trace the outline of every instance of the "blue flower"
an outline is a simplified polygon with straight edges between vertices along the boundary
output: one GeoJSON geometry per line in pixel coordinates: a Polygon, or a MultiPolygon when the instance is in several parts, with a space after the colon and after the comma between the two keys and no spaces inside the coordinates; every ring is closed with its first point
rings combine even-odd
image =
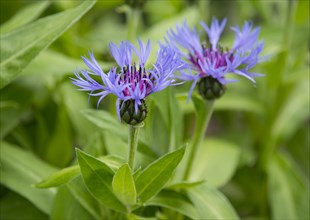
{"type": "Polygon", "coordinates": [[[216,80],[221,85],[231,82],[236,82],[237,80],[226,79],[226,74],[231,73],[243,76],[255,83],[254,77],[264,75],[262,74],[250,72],[250,69],[254,67],[257,63],[264,61],[267,57],[260,57],[260,54],[264,46],[264,41],[258,41],[259,28],[257,27],[253,29],[253,24],[247,21],[241,29],[237,26],[231,28],[235,33],[235,39],[231,49],[226,48],[225,51],[219,44],[219,39],[225,27],[227,19],[224,19],[220,22],[214,17],[209,28],[205,23],[201,22],[201,25],[208,36],[210,47],[208,47],[204,44],[201,43],[199,34],[195,28],[189,28],[185,21],[182,26],[177,25],[176,31],[171,30],[167,32],[169,41],[187,63],[188,72],[182,71],[178,78],[187,81],[193,81],[188,98],[190,98],[194,88],[202,79],[210,77],[216,80]],[[178,49],[178,45],[186,49],[186,53],[183,49],[178,49]]]}
{"type": "Polygon", "coordinates": [[[181,69],[184,65],[175,49],[163,44],[160,44],[160,48],[158,52],[157,59],[152,68],[146,69],[145,64],[147,61],[151,51],[151,44],[149,40],[146,45],[140,40],[138,40],[139,45],[139,49],[135,48],[130,42],[126,41],[121,42],[119,47],[113,43],[110,43],[109,48],[118,66],[119,67],[112,67],[106,74],[101,68],[91,52],[89,54],[90,59],[83,57],[82,58],[89,70],[77,70],[75,73],[76,78],[72,78],[72,82],[83,91],[88,91],[90,96],[100,96],[97,105],[98,106],[102,99],[109,94],[113,94],[117,97],[116,106],[118,118],[121,119],[120,113],[125,103],[129,100],[133,105],[135,114],[137,115],[139,109],[144,103],[144,99],[151,94],[162,90],[169,86],[174,85],[174,72],[181,69]],[[133,51],[136,56],[137,63],[134,62],[133,51]],[[95,77],[100,79],[100,82],[96,82],[95,77]]]}

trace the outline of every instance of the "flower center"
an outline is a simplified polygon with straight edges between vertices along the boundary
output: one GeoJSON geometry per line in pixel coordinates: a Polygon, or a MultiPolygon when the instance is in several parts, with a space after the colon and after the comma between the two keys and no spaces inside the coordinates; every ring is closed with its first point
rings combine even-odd
{"type": "Polygon", "coordinates": [[[223,67],[227,67],[227,58],[231,63],[234,59],[233,53],[228,50],[228,48],[227,47],[225,51],[220,45],[218,45],[217,50],[214,50],[210,47],[206,47],[202,44],[203,49],[203,53],[201,54],[197,52],[196,51],[196,55],[190,54],[190,62],[196,66],[198,68],[199,72],[203,73],[206,75],[210,75],[209,73],[205,73],[202,69],[199,64],[199,60],[202,63],[207,62],[209,66],[211,64],[212,68],[217,69],[223,67]]]}
{"type": "Polygon", "coordinates": [[[128,66],[124,66],[122,71],[120,74],[122,75],[120,80],[120,84],[124,84],[123,83],[127,84],[123,91],[124,96],[131,96],[132,94],[131,92],[135,91],[138,86],[138,88],[141,94],[145,91],[145,95],[149,94],[151,92],[152,88],[152,84],[154,81],[154,79],[151,79],[150,74],[147,74],[147,73],[144,66],[139,65],[138,69],[135,65],[131,66],[127,65],[128,66]]]}

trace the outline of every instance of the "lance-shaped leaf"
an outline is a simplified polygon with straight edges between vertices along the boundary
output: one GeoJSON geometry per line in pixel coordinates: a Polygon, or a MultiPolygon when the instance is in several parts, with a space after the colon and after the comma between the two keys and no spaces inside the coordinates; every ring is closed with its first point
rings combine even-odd
{"type": "Polygon", "coordinates": [[[187,191],[189,197],[197,211],[199,215],[199,219],[240,219],[232,206],[226,197],[219,191],[206,183],[195,187],[189,188],[187,191]]]}
{"type": "Polygon", "coordinates": [[[117,211],[126,212],[127,210],[125,206],[121,202],[114,194],[112,188],[113,171],[106,164],[95,158],[77,149],[76,151],[79,164],[83,179],[86,186],[92,195],[99,201],[108,207],[117,211]]]}
{"type": "Polygon", "coordinates": [[[45,188],[56,187],[66,183],[80,174],[80,168],[77,164],[76,166],[68,167],[61,170],[55,173],[54,173],[46,179],[43,180],[35,185],[35,187],[40,188],[45,188]]]}
{"type": "Polygon", "coordinates": [[[37,2],[30,5],[26,7],[21,10],[10,19],[3,24],[1,26],[1,35],[5,34],[14,30],[19,27],[24,25],[34,20],[38,17],[39,17],[42,12],[48,7],[51,2],[43,0],[44,1],[37,2]]]}
{"type": "Polygon", "coordinates": [[[114,192],[119,199],[125,204],[132,205],[136,203],[136,190],[134,181],[133,176],[131,170],[128,165],[129,164],[124,164],[124,165],[120,167],[114,175],[112,185],[114,192]]]}
{"type": "Polygon", "coordinates": [[[1,88],[8,84],[17,77],[28,64],[43,50],[53,42],[78,20],[94,5],[95,1],[85,1],[76,7],[57,14],[46,17],[16,30],[5,35],[2,35],[0,39],[1,43],[0,48],[0,88],[1,88]]]}
{"type": "Polygon", "coordinates": [[[180,149],[175,151],[167,154],[152,163],[147,167],[137,176],[136,181],[136,185],[138,200],[142,204],[157,194],[164,186],[167,183],[173,172],[181,160],[185,152],[185,148],[180,149]]]}

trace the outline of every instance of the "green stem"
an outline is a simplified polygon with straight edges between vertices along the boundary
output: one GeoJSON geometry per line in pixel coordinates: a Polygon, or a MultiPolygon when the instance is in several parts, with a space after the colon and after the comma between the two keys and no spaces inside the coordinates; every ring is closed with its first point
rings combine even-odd
{"type": "Polygon", "coordinates": [[[140,16],[141,13],[139,8],[129,8],[127,12],[127,32],[128,40],[132,42],[133,41],[136,39],[137,32],[139,24],[140,16]]]}
{"type": "Polygon", "coordinates": [[[188,157],[186,169],[184,175],[183,180],[188,180],[193,164],[194,160],[201,142],[202,141],[212,114],[213,112],[214,101],[206,101],[206,105],[204,109],[199,113],[197,114],[196,127],[195,129],[193,141],[190,148],[189,149],[189,157],[188,157]]]}
{"type": "Polygon", "coordinates": [[[129,131],[128,141],[129,147],[129,152],[128,161],[129,167],[133,170],[134,170],[135,160],[135,155],[137,150],[138,142],[138,136],[140,128],[143,127],[143,123],[141,123],[141,124],[133,126],[134,125],[128,125],[129,131]]]}

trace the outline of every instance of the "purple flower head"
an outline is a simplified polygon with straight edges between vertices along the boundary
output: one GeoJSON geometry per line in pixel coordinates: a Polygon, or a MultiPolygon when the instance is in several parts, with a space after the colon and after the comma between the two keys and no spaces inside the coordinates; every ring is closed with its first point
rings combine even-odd
{"type": "Polygon", "coordinates": [[[121,120],[121,111],[126,101],[130,100],[133,106],[135,115],[144,103],[144,99],[151,94],[162,90],[171,85],[175,82],[174,76],[174,72],[182,68],[183,64],[178,53],[173,49],[168,46],[161,44],[157,56],[157,60],[151,69],[146,69],[145,64],[147,61],[151,51],[151,44],[149,40],[145,45],[139,38],[139,49],[133,46],[130,42],[126,41],[121,42],[119,47],[113,43],[110,43],[109,48],[118,66],[119,67],[112,67],[106,74],[101,68],[94,57],[93,53],[89,53],[90,59],[83,57],[82,58],[89,70],[77,70],[75,73],[76,78],[71,79],[73,83],[83,91],[89,91],[91,96],[99,96],[98,105],[105,96],[112,93],[117,97],[116,106],[118,117],[121,120]],[[100,82],[97,82],[94,77],[100,78],[100,82]],[[137,62],[134,61],[133,53],[136,57],[137,62]]]}
{"type": "Polygon", "coordinates": [[[187,72],[182,70],[178,78],[187,81],[193,81],[188,98],[190,98],[193,90],[195,88],[196,84],[206,78],[213,78],[220,86],[230,82],[235,82],[238,80],[231,80],[225,78],[226,74],[231,73],[243,76],[255,83],[254,77],[264,75],[250,72],[250,69],[254,67],[257,63],[264,61],[266,57],[261,57],[259,56],[264,46],[263,41],[258,42],[259,27],[253,29],[253,24],[247,21],[241,29],[237,26],[231,28],[235,33],[235,39],[231,49],[225,48],[224,50],[219,44],[219,39],[225,27],[227,19],[223,19],[221,22],[214,18],[213,18],[210,27],[201,21],[201,25],[207,34],[210,46],[208,47],[201,43],[199,34],[195,28],[189,28],[185,21],[182,27],[178,26],[176,27],[176,31],[172,30],[168,31],[168,37],[170,42],[183,58],[187,65],[185,66],[191,71],[187,72]],[[176,43],[188,51],[186,52],[177,48],[176,43]]]}

